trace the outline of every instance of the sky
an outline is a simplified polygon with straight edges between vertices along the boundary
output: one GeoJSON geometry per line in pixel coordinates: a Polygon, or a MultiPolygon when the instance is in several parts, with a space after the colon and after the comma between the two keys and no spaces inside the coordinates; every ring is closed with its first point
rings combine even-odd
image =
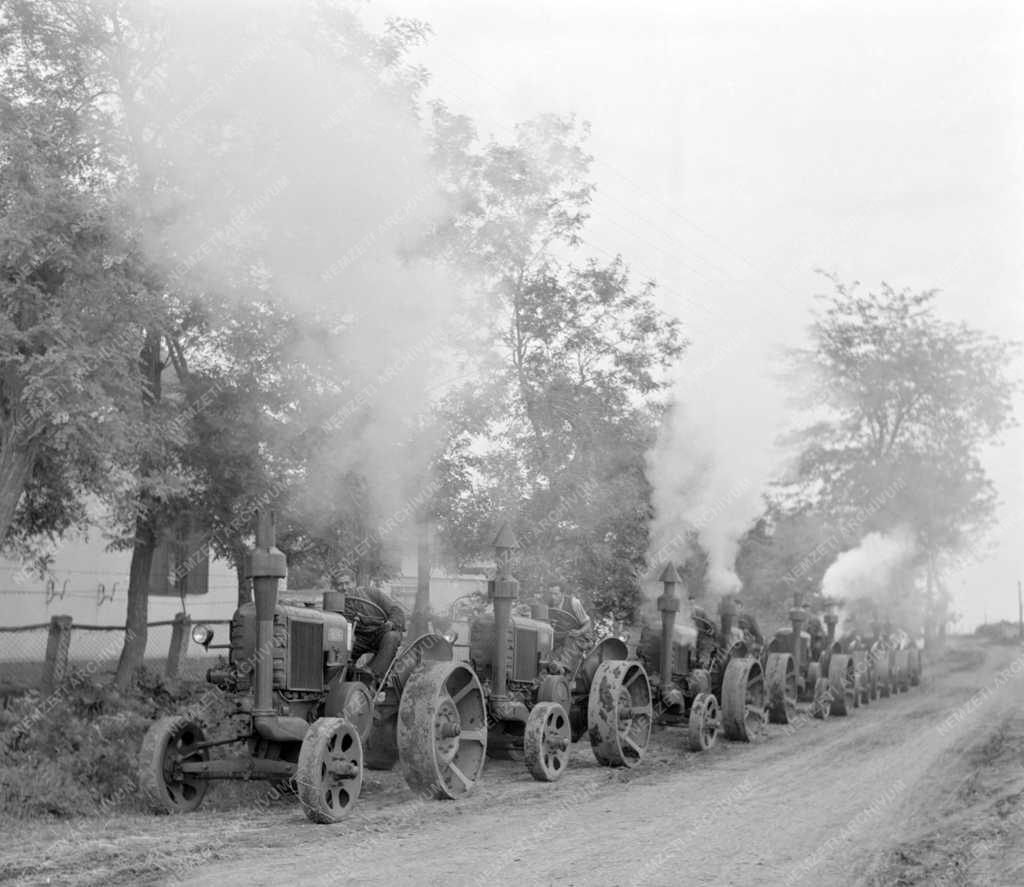
{"type": "MultiPolygon", "coordinates": [[[[476,119],[481,135],[507,139],[514,124],[543,112],[574,113],[591,123],[596,192],[584,247],[600,259],[622,253],[638,278],[656,278],[662,307],[685,321],[690,338],[711,352],[724,350],[740,323],[754,335],[723,362],[716,389],[742,406],[744,379],[768,349],[804,342],[814,294],[828,289],[817,268],[865,285],[937,289],[940,313],[1010,338],[1024,338],[1024,3],[801,2],[621,2],[565,0],[385,0],[368,6],[370,24],[392,16],[418,17],[432,25],[433,37],[414,57],[432,73],[429,95],[476,119]]],[[[984,456],[1003,503],[992,546],[947,581],[966,630],[983,620],[1017,617],[1017,583],[1024,575],[1020,544],[1024,511],[1024,431],[1016,428],[984,456]]]]}

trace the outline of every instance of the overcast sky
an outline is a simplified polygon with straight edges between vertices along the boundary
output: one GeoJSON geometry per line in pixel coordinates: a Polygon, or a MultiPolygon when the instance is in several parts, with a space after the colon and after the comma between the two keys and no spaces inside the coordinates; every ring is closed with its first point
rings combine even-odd
{"type": "MultiPolygon", "coordinates": [[[[477,120],[482,134],[506,138],[513,123],[547,111],[576,113],[592,123],[597,192],[586,242],[598,257],[621,252],[639,276],[654,276],[662,286],[663,307],[690,322],[693,337],[727,339],[723,316],[752,319],[764,342],[795,344],[802,338],[813,293],[826,288],[813,269],[826,268],[849,280],[941,290],[940,311],[1004,335],[1024,339],[1024,223],[1024,3],[954,3],[797,3],[585,2],[561,0],[388,0],[371,5],[371,16],[406,15],[430,22],[435,36],[417,56],[432,73],[431,93],[477,120]]],[[[987,461],[1005,504],[995,553],[950,582],[967,628],[984,618],[1017,618],[1016,583],[1022,572],[1024,433],[1017,429],[987,461]]],[[[750,366],[737,360],[734,385],[741,385],[750,366]]]]}

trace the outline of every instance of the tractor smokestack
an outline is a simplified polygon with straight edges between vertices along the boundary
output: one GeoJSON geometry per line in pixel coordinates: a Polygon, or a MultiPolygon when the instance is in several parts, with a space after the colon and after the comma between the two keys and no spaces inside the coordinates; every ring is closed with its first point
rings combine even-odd
{"type": "Polygon", "coordinates": [[[829,648],[834,643],[835,639],[836,627],[838,620],[838,605],[834,602],[829,602],[826,606],[824,617],[824,621],[827,628],[827,637],[829,648]]]}
{"type": "Polygon", "coordinates": [[[257,652],[255,666],[256,701],[253,714],[257,716],[273,714],[272,690],[273,681],[272,651],[274,631],[274,615],[278,599],[278,581],[287,576],[287,563],[285,555],[276,548],[275,519],[274,512],[267,509],[258,511],[255,547],[247,555],[245,573],[253,582],[257,622],[257,652]]]}
{"type": "Polygon", "coordinates": [[[721,602],[719,606],[719,612],[721,624],[720,646],[727,650],[731,645],[731,637],[737,611],[734,601],[731,597],[726,597],[721,602]]]}
{"type": "Polygon", "coordinates": [[[511,574],[511,559],[513,550],[518,548],[518,543],[509,525],[505,522],[500,529],[493,543],[496,551],[497,571],[492,590],[495,629],[494,674],[492,679],[493,697],[499,704],[507,698],[506,679],[508,656],[508,635],[510,630],[512,605],[518,596],[518,583],[511,574]]]}
{"type": "Polygon", "coordinates": [[[674,643],[674,630],[676,617],[680,604],[679,599],[675,591],[676,586],[681,580],[673,563],[669,561],[662,573],[660,579],[664,587],[664,592],[657,600],[658,608],[661,612],[662,624],[661,651],[661,686],[668,689],[672,683],[672,674],[674,643]]]}
{"type": "Polygon", "coordinates": [[[809,616],[807,609],[802,606],[802,594],[797,591],[794,595],[794,605],[789,612],[793,632],[792,639],[792,655],[796,674],[801,675],[802,657],[801,653],[802,647],[801,641],[803,629],[808,620],[809,616]]]}

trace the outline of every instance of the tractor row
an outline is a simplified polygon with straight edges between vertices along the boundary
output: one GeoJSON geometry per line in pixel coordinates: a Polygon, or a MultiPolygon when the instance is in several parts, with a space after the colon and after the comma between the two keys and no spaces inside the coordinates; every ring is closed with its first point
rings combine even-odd
{"type": "Polygon", "coordinates": [[[571,744],[586,735],[600,765],[631,768],[643,758],[655,723],[684,724],[691,750],[710,749],[719,733],[738,741],[759,739],[767,721],[790,723],[798,700],[812,694],[816,711],[845,713],[847,707],[916,682],[921,672],[917,651],[907,646],[881,658],[870,649],[847,649],[833,640],[817,651],[793,609],[793,630],[780,631],[763,650],[745,641],[729,605],[722,606],[720,626],[701,616],[693,627],[677,623],[679,577],[671,563],[662,574],[661,631],[647,629],[633,648],[614,636],[581,651],[570,671],[558,665],[560,649],[572,641],[573,615],[535,603],[524,613],[510,566],[516,539],[506,527],[496,537],[497,571],[487,590],[492,611],[475,616],[468,627],[468,661],[457,660],[453,636],[428,632],[402,648],[381,679],[353,658],[354,626],[385,621],[386,615],[373,602],[345,592],[324,592],[322,607],[279,602],[278,582],[286,576],[286,557],[276,548],[273,516],[268,511],[259,515],[255,545],[246,565],[253,582],[254,602],[238,608],[231,622],[228,663],[206,676],[230,710],[208,739],[202,711],[156,721],[145,735],[140,755],[140,785],[154,809],[170,812],[195,811],[213,779],[260,779],[292,785],[309,819],[326,824],[343,819],[359,798],[365,767],[391,770],[397,763],[409,787],[435,798],[459,798],[479,781],[487,756],[520,759],[534,779],[553,782],[567,770],[571,744]],[[210,756],[217,747],[234,747],[229,756],[210,756]]]}
{"type": "Polygon", "coordinates": [[[921,652],[906,632],[876,620],[871,624],[871,636],[866,638],[853,631],[836,639],[837,606],[834,602],[825,607],[824,630],[806,607],[798,593],[789,612],[791,626],[778,630],[763,649],[770,704],[768,709],[772,723],[789,724],[798,701],[811,703],[811,714],[823,720],[832,714],[844,716],[880,697],[885,698],[919,684],[922,670],[921,652]],[[815,631],[806,630],[813,624],[815,631]]]}

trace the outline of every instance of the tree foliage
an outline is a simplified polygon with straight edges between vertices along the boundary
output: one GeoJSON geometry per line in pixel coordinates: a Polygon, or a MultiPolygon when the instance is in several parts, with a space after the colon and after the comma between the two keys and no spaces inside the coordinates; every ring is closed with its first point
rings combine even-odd
{"type": "Polygon", "coordinates": [[[602,612],[628,616],[638,593],[636,577],[646,545],[649,491],[643,469],[643,454],[651,443],[667,368],[685,347],[676,322],[655,309],[653,282],[634,283],[623,260],[572,262],[593,190],[585,141],[588,128],[571,117],[545,115],[517,126],[511,144],[479,144],[472,123],[436,106],[437,159],[443,166],[457,211],[428,247],[460,268],[474,297],[485,299],[489,311],[480,332],[491,344],[488,361],[480,368],[480,381],[450,393],[445,409],[455,434],[442,462],[449,486],[458,487],[457,507],[449,510],[447,541],[462,558],[489,554],[487,545],[501,519],[511,519],[522,544],[517,571],[533,591],[552,581],[585,591],[602,612]]]}
{"type": "Polygon", "coordinates": [[[778,591],[777,572],[802,551],[810,553],[813,539],[859,514],[858,535],[836,544],[813,574],[819,576],[840,551],[854,547],[863,534],[909,528],[916,542],[915,564],[925,570],[925,599],[932,621],[943,622],[947,597],[939,586],[936,560],[970,545],[992,524],[997,496],[981,462],[982,450],[1014,423],[1011,401],[1018,384],[1006,374],[1018,345],[941,318],[935,308],[936,292],[897,290],[884,284],[875,292],[831,278],[835,291],[821,298],[822,306],[811,328],[813,347],[793,353],[793,389],[799,393],[795,401],[813,419],[796,436],[803,452],[796,477],[778,501],[790,503],[771,518],[777,532],[769,539],[749,536],[743,551],[748,571],[760,560],[759,575],[772,596],[778,591]]]}

